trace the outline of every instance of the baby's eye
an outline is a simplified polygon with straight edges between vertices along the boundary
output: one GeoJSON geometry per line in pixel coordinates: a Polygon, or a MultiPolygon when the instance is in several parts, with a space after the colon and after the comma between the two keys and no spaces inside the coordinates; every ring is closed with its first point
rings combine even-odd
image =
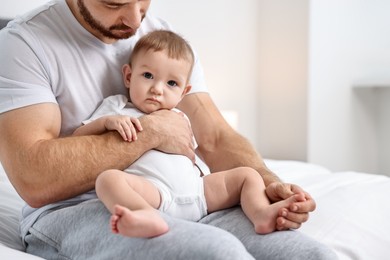
{"type": "Polygon", "coordinates": [[[151,73],[147,72],[143,73],[143,76],[148,79],[153,79],[153,75],[151,73]]]}
{"type": "Polygon", "coordinates": [[[177,82],[173,80],[171,80],[167,82],[168,85],[173,87],[178,86],[177,82]]]}

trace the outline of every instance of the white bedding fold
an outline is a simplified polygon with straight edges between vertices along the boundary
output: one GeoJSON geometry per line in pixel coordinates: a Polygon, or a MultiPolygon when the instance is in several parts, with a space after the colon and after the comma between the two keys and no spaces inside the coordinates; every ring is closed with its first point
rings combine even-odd
{"type": "Polygon", "coordinates": [[[388,200],[390,196],[390,178],[386,176],[355,172],[338,172],[332,173],[316,165],[298,162],[278,161],[267,161],[268,167],[276,172],[284,181],[297,184],[302,187],[313,196],[317,204],[317,209],[311,214],[308,222],[303,225],[300,231],[316,239],[332,248],[336,252],[340,259],[383,260],[390,260],[390,204],[388,200]]]}

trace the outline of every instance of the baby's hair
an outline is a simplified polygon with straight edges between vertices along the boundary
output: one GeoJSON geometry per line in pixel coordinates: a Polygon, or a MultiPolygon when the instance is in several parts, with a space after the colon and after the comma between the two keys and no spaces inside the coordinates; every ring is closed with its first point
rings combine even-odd
{"type": "Polygon", "coordinates": [[[136,44],[133,50],[132,54],[130,58],[130,65],[132,62],[134,57],[142,50],[149,51],[147,50],[152,50],[156,52],[161,51],[167,51],[168,57],[174,59],[183,59],[187,61],[191,64],[191,70],[194,63],[194,55],[192,49],[189,44],[184,38],[177,34],[171,31],[163,30],[157,30],[149,33],[140,38],[136,44]]]}

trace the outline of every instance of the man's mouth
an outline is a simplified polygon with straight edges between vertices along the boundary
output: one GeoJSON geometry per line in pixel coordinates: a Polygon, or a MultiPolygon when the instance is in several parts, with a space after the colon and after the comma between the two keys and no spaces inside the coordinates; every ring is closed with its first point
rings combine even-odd
{"type": "Polygon", "coordinates": [[[109,29],[112,31],[119,31],[126,34],[132,34],[132,36],[135,32],[135,30],[130,27],[122,25],[115,25],[117,26],[113,26],[109,29]]]}

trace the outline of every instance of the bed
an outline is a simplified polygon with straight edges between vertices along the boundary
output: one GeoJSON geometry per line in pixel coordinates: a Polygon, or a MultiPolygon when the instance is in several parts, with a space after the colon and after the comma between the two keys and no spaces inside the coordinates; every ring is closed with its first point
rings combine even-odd
{"type": "MultiPolygon", "coordinates": [[[[310,220],[301,227],[300,231],[327,245],[334,250],[341,260],[390,260],[390,204],[388,200],[390,196],[390,178],[386,176],[355,172],[333,172],[319,165],[296,161],[266,160],[268,167],[279,175],[284,181],[298,184],[312,194],[317,203],[317,210],[311,214],[310,220]]],[[[0,166],[0,259],[41,259],[25,253],[18,231],[18,220],[23,202],[9,182],[2,168],[0,166]]]]}

